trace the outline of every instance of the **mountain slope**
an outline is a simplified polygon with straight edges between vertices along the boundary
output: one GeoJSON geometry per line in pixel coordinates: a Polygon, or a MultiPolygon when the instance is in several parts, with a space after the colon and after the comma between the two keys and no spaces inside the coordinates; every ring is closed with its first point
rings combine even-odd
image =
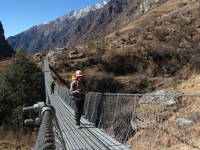
{"type": "Polygon", "coordinates": [[[63,47],[67,45],[70,41],[70,39],[75,39],[80,36],[80,33],[87,20],[89,20],[95,16],[96,14],[106,3],[102,3],[96,5],[92,7],[88,7],[84,9],[77,11],[72,12],[68,15],[63,16],[53,21],[42,24],[35,26],[30,29],[19,34],[15,36],[11,37],[8,38],[8,41],[12,46],[15,50],[17,50],[21,48],[25,49],[27,53],[31,53],[53,49],[56,47],[63,47]]]}
{"type": "MultiPolygon", "coordinates": [[[[71,78],[65,78],[72,72],[78,69],[84,70],[88,73],[88,77],[95,77],[96,80],[99,75],[99,81],[108,77],[114,78],[116,81],[121,83],[125,87],[109,91],[107,92],[127,92],[136,93],[147,92],[159,87],[162,88],[170,84],[175,84],[180,79],[184,79],[190,76],[193,70],[200,71],[200,47],[199,39],[200,41],[199,9],[198,2],[192,2],[177,0],[169,0],[161,6],[155,8],[138,18],[134,21],[111,34],[100,40],[89,42],[76,47],[77,50],[84,54],[84,58],[70,59],[70,53],[67,51],[62,51],[56,54],[51,54],[56,57],[52,60],[52,64],[57,72],[63,76],[67,84],[71,78]]],[[[91,90],[96,91],[101,90],[91,86],[91,90]]],[[[109,79],[108,81],[114,81],[109,79]]]]}
{"type": "Polygon", "coordinates": [[[5,40],[3,27],[0,21],[0,58],[4,58],[11,57],[14,52],[13,50],[9,45],[7,41],[5,40]]]}
{"type": "Polygon", "coordinates": [[[82,10],[74,12],[47,23],[36,26],[30,29],[15,36],[8,38],[8,42],[12,45],[12,47],[16,50],[20,48],[24,48],[27,53],[33,53],[46,50],[55,49],[55,47],[72,47],[75,45],[91,40],[95,40],[100,38],[112,32],[130,22],[153,7],[155,7],[161,3],[162,3],[166,0],[111,0],[108,4],[104,3],[105,4],[98,4],[95,6],[86,8],[82,10]]]}

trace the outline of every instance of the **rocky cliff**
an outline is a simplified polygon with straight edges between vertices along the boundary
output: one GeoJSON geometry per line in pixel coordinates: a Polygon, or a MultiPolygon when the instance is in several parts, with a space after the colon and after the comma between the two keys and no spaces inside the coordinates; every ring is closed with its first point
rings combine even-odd
{"type": "Polygon", "coordinates": [[[14,51],[13,50],[8,44],[9,43],[5,40],[3,27],[0,21],[0,58],[4,58],[11,57],[14,51]]]}

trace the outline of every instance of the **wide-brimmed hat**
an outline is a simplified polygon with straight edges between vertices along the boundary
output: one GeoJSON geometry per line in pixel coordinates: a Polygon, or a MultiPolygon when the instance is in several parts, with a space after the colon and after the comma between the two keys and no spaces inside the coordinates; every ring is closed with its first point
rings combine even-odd
{"type": "Polygon", "coordinates": [[[80,77],[83,76],[82,71],[81,70],[77,70],[76,73],[76,77],[80,77]]]}

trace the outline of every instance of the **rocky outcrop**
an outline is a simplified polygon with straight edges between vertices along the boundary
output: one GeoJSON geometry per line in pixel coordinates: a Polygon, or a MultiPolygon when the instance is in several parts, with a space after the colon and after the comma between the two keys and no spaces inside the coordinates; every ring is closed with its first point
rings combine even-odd
{"type": "Polygon", "coordinates": [[[160,104],[169,105],[173,105],[177,103],[181,100],[181,97],[182,93],[172,90],[159,90],[161,91],[156,91],[152,93],[148,94],[147,95],[142,97],[139,102],[141,104],[160,104]]]}
{"type": "Polygon", "coordinates": [[[177,118],[176,121],[177,126],[189,126],[194,125],[194,122],[185,118],[177,118]]]}
{"type": "Polygon", "coordinates": [[[84,57],[84,54],[83,53],[76,50],[69,52],[68,56],[70,56],[68,57],[72,59],[84,57]]]}
{"type": "Polygon", "coordinates": [[[0,21],[0,58],[4,58],[11,57],[14,52],[13,50],[9,45],[7,41],[5,40],[3,27],[0,21]]]}
{"type": "MultiPolygon", "coordinates": [[[[181,96],[183,93],[178,92],[174,90],[159,90],[161,91],[156,91],[152,93],[142,96],[139,101],[139,105],[136,112],[133,115],[131,122],[132,129],[136,131],[139,130],[149,127],[151,125],[164,122],[165,121],[169,118],[168,109],[169,111],[171,107],[168,107],[176,104],[181,101],[181,96]]],[[[186,121],[188,120],[178,119],[177,122],[177,124],[183,125],[187,124],[191,124],[191,122],[186,121]]]]}

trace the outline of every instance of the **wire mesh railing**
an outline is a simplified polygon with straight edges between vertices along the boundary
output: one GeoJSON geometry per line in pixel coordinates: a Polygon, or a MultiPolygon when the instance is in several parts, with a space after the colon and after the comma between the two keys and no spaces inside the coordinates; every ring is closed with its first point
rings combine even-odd
{"type": "MultiPolygon", "coordinates": [[[[95,123],[98,128],[102,128],[106,133],[120,141],[120,142],[129,144],[137,150],[146,149],[146,150],[167,148],[174,147],[178,144],[189,149],[194,148],[199,148],[200,150],[200,146],[194,142],[199,138],[191,138],[191,135],[196,135],[200,131],[198,126],[200,125],[200,94],[188,94],[188,95],[176,92],[172,90],[164,90],[157,94],[135,94],[95,93],[91,92],[86,95],[84,106],[84,118],[89,120],[91,122],[95,123]],[[192,109],[193,107],[197,107],[196,109],[192,109]],[[187,134],[191,134],[190,136],[187,134]]],[[[57,94],[71,107],[74,108],[74,103],[71,97],[69,89],[57,85],[56,90],[57,94]]]]}

